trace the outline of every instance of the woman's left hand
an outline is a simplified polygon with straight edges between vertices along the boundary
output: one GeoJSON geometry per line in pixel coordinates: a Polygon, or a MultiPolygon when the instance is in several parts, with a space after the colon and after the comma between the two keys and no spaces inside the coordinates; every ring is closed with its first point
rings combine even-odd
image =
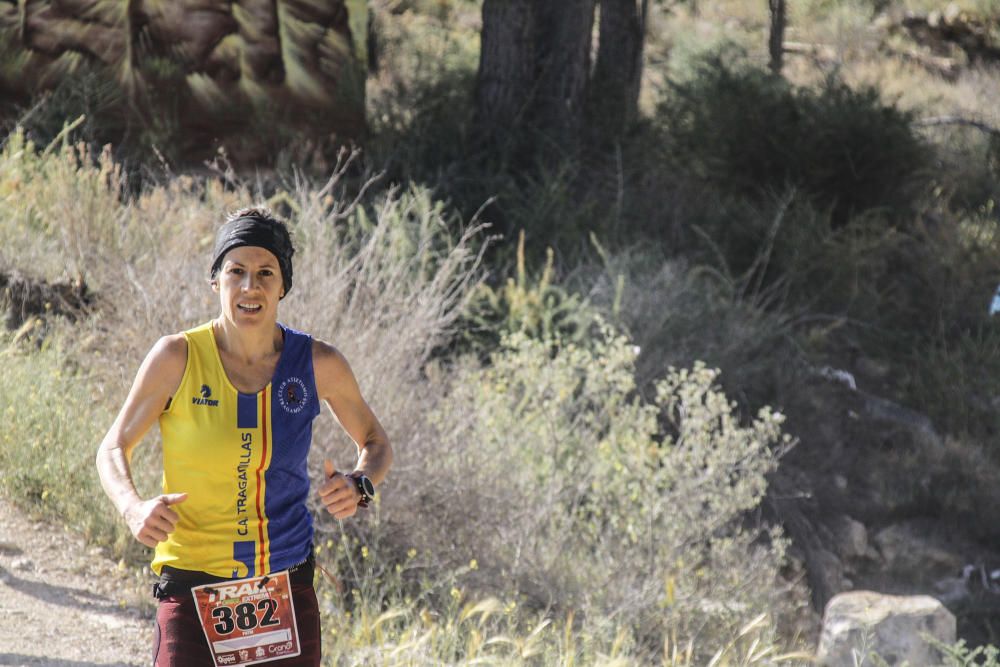
{"type": "Polygon", "coordinates": [[[318,490],[322,502],[328,512],[338,519],[344,519],[353,516],[357,511],[361,495],[354,480],[341,473],[337,472],[330,460],[325,460],[324,464],[326,477],[326,481],[318,490]]]}

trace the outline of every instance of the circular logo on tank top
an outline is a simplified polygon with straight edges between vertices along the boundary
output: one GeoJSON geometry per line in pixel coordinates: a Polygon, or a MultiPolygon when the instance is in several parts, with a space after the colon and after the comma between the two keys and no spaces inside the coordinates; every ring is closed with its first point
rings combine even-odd
{"type": "Polygon", "coordinates": [[[280,384],[278,394],[279,402],[282,408],[287,412],[293,414],[297,414],[303,410],[309,397],[309,394],[305,384],[300,378],[292,376],[287,378],[280,384]]]}

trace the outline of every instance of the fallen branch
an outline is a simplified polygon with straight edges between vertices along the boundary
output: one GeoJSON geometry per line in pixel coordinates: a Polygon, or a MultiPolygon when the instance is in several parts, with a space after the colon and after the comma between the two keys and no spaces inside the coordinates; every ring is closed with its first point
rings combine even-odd
{"type": "Polygon", "coordinates": [[[993,136],[1000,136],[1000,129],[983,122],[958,116],[938,116],[917,120],[912,124],[916,127],[960,126],[971,127],[993,136]]]}
{"type": "Polygon", "coordinates": [[[826,62],[839,62],[840,58],[835,48],[829,45],[790,41],[786,41],[783,45],[783,51],[790,54],[810,56],[819,61],[826,62]]]}
{"type": "Polygon", "coordinates": [[[883,50],[889,55],[898,57],[906,61],[913,63],[937,74],[950,81],[956,79],[961,69],[960,63],[953,58],[928,54],[916,49],[897,49],[883,44],[883,50]]]}

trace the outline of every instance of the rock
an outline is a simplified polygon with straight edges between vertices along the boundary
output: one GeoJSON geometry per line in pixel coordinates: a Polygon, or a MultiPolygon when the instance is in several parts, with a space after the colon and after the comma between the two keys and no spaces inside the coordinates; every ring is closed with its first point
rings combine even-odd
{"type": "Polygon", "coordinates": [[[984,565],[975,565],[969,564],[964,567],[960,577],[948,577],[934,582],[935,597],[950,608],[965,611],[982,606],[984,600],[987,606],[1000,608],[1000,570],[989,571],[984,565]]]}
{"type": "Polygon", "coordinates": [[[896,428],[901,428],[907,434],[914,444],[934,450],[943,446],[944,440],[936,430],[931,419],[926,415],[882,397],[862,392],[856,392],[862,400],[865,414],[876,421],[891,425],[896,428]]]}
{"type": "Polygon", "coordinates": [[[876,380],[884,380],[890,377],[892,372],[891,366],[888,363],[868,357],[861,357],[856,360],[856,365],[860,374],[876,380]]]}
{"type": "Polygon", "coordinates": [[[21,557],[14,559],[11,563],[11,569],[18,571],[30,571],[34,569],[34,564],[28,557],[21,557]]]}
{"type": "Polygon", "coordinates": [[[905,663],[913,667],[940,664],[941,660],[936,649],[923,638],[924,633],[945,644],[953,644],[956,640],[956,619],[938,600],[929,596],[892,596],[866,591],[857,591],[837,595],[828,604],[824,614],[823,627],[817,652],[820,664],[830,667],[854,667],[860,659],[864,665],[869,654],[874,652],[890,666],[901,666],[905,663]]]}
{"type": "Polygon", "coordinates": [[[962,19],[962,11],[958,4],[954,2],[950,2],[944,10],[943,15],[944,23],[949,26],[956,24],[962,19]]]}
{"type": "Polygon", "coordinates": [[[834,520],[832,528],[837,544],[837,548],[840,555],[845,558],[864,558],[870,556],[870,548],[868,542],[867,531],[864,525],[847,515],[843,515],[834,520]]]}
{"type": "Polygon", "coordinates": [[[970,596],[967,578],[963,576],[957,577],[948,577],[935,582],[933,586],[936,598],[946,605],[952,607],[966,604],[970,596]]]}
{"type": "Polygon", "coordinates": [[[0,556],[6,555],[13,556],[17,556],[22,554],[22,550],[14,544],[9,542],[0,542],[0,556]]]}
{"type": "Polygon", "coordinates": [[[832,598],[837,594],[852,588],[854,584],[846,576],[844,566],[835,553],[823,548],[817,548],[812,552],[807,564],[809,571],[809,585],[813,590],[815,601],[818,605],[832,598]]]}
{"type": "Polygon", "coordinates": [[[967,563],[974,559],[974,555],[961,553],[962,547],[957,540],[951,539],[940,525],[910,521],[888,526],[875,535],[874,541],[886,564],[886,568],[898,579],[908,580],[918,584],[928,584],[945,577],[958,575],[967,563]]]}

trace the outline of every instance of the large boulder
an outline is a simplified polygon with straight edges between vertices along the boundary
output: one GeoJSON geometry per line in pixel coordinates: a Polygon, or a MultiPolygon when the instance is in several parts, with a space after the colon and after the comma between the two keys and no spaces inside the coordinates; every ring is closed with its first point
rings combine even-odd
{"type": "Polygon", "coordinates": [[[891,666],[907,664],[911,667],[940,665],[940,657],[936,649],[927,642],[923,635],[929,636],[943,643],[952,644],[956,641],[956,619],[938,600],[929,596],[894,596],[865,591],[855,591],[836,595],[826,606],[818,651],[819,662],[828,667],[853,667],[871,653],[876,653],[891,666]]]}

